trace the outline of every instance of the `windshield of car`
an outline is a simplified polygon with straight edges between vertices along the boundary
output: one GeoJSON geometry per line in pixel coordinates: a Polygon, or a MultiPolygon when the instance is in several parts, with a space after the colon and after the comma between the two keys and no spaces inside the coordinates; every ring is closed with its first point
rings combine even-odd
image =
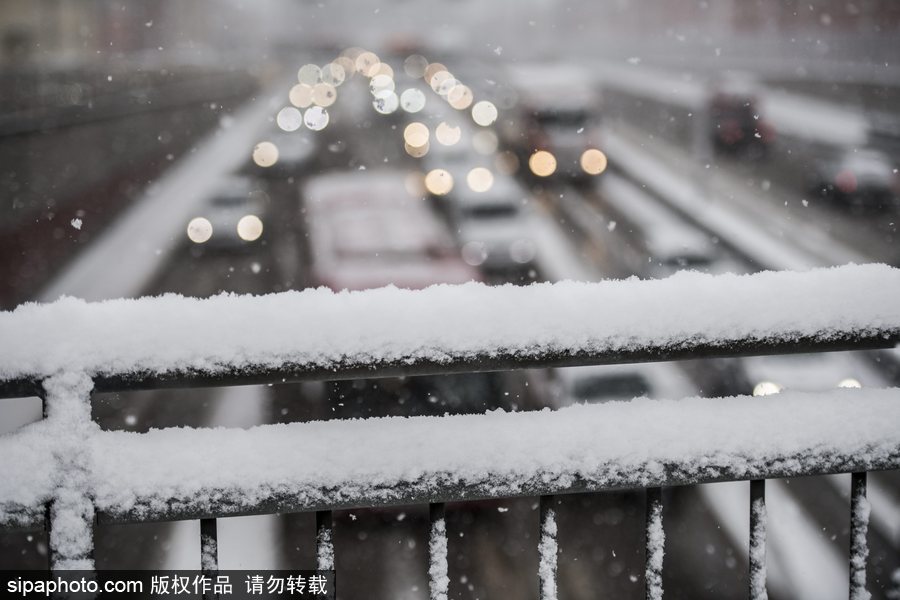
{"type": "Polygon", "coordinates": [[[651,391],[651,387],[645,378],[637,374],[624,374],[620,375],[609,375],[593,377],[587,377],[574,381],[572,388],[572,394],[577,400],[595,402],[618,399],[629,399],[649,395],[651,391]]]}
{"type": "Polygon", "coordinates": [[[515,217],[519,212],[518,207],[513,204],[507,203],[484,203],[470,206],[465,209],[465,215],[474,219],[487,219],[508,218],[515,217]]]}

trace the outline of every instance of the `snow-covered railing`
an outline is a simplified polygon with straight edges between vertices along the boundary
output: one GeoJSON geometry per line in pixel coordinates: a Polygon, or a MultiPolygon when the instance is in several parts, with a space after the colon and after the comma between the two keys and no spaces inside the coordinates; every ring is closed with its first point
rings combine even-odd
{"type": "Polygon", "coordinates": [[[853,472],[851,591],[865,590],[866,471],[900,468],[900,394],[895,390],[844,390],[815,394],[786,393],[766,398],[640,400],[536,412],[302,423],[241,429],[172,429],[138,433],[103,431],[90,419],[90,393],[99,390],[385,376],[894,346],[900,339],[900,271],[878,264],[804,272],[715,277],[685,273],[660,281],[543,284],[526,287],[439,286],[420,291],[388,289],[338,294],[322,289],[254,297],[224,295],[202,301],[174,296],[90,303],[67,299],[45,305],[26,305],[0,315],[0,398],[34,393],[45,399],[46,419],[0,438],[0,527],[49,529],[53,568],[91,568],[92,524],[200,518],[204,557],[214,557],[215,519],[234,515],[317,511],[319,568],[332,569],[331,509],[422,503],[431,504],[432,598],[447,598],[445,502],[517,496],[541,496],[541,597],[555,598],[557,550],[553,495],[628,488],[647,488],[647,596],[660,598],[663,543],[660,487],[730,480],[751,480],[751,589],[756,599],[765,591],[765,478],[853,472]]]}

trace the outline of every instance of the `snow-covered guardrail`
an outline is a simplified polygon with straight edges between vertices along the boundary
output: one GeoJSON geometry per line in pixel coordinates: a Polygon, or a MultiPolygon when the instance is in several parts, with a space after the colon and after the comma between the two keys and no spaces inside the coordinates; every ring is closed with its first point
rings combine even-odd
{"type": "Polygon", "coordinates": [[[556,552],[553,494],[626,488],[648,488],[648,597],[661,596],[662,539],[660,486],[751,479],[751,585],[754,598],[764,597],[765,478],[841,472],[854,472],[852,589],[865,591],[866,471],[900,468],[900,393],[896,390],[850,390],[756,398],[645,400],[536,412],[303,423],[242,429],[174,429],[137,433],[101,431],[90,419],[90,393],[101,389],[365,377],[652,360],[894,346],[900,338],[900,270],[878,264],[793,272],[718,277],[686,272],[665,280],[543,284],[525,287],[439,286],[419,291],[387,289],[338,294],[322,289],[254,297],[224,295],[202,301],[175,296],[89,303],[67,298],[47,305],[26,305],[0,315],[0,398],[34,392],[45,400],[46,419],[0,438],[0,527],[49,528],[53,568],[91,568],[92,523],[201,519],[203,549],[209,557],[217,518],[242,514],[318,511],[320,568],[331,568],[330,509],[414,503],[432,504],[432,598],[446,598],[446,538],[442,502],[527,495],[542,497],[541,597],[555,598],[556,552]]]}

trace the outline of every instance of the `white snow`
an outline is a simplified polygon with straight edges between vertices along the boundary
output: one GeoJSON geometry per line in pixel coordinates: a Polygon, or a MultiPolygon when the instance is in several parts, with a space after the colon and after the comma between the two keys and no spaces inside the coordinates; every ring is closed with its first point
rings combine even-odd
{"type": "Polygon", "coordinates": [[[663,600],[663,588],[662,579],[665,539],[662,516],[662,502],[657,502],[651,508],[646,530],[647,542],[646,576],[647,596],[648,600],[663,600]]]}
{"type": "Polygon", "coordinates": [[[750,598],[754,600],[766,600],[768,596],[766,586],[766,528],[767,520],[765,500],[760,498],[753,501],[751,505],[751,511],[756,520],[750,533],[750,539],[749,556],[751,565],[758,565],[759,569],[750,569],[750,598]]]}
{"type": "Polygon", "coordinates": [[[316,561],[316,569],[325,571],[330,570],[334,570],[335,566],[335,561],[332,531],[330,528],[321,528],[317,530],[316,549],[317,554],[316,561]]]}
{"type": "MultiPolygon", "coordinates": [[[[760,86],[755,91],[760,98],[759,109],[764,119],[771,121],[778,134],[838,146],[856,146],[865,145],[869,135],[870,123],[860,112],[846,106],[821,100],[812,96],[771,89],[760,86]]],[[[643,66],[637,68],[600,60],[594,66],[593,72],[603,87],[622,90],[638,97],[644,97],[696,112],[706,105],[710,91],[704,81],[674,76],[660,69],[643,66]]]]}
{"type": "Polygon", "coordinates": [[[871,595],[866,588],[866,570],[868,559],[868,545],[866,540],[871,506],[863,494],[858,500],[851,513],[851,520],[852,526],[851,531],[850,582],[851,590],[850,600],[869,600],[871,595]]]}
{"type": "Polygon", "coordinates": [[[664,280],[539,284],[529,286],[441,285],[415,291],[389,287],[361,292],[333,292],[324,288],[254,297],[225,294],[203,300],[172,295],[136,300],[119,300],[90,303],[68,297],[46,305],[30,303],[0,314],[0,339],[14,339],[17,343],[0,346],[0,379],[41,378],[63,371],[97,374],[127,374],[147,370],[161,373],[191,369],[215,372],[252,366],[280,367],[288,363],[331,368],[343,362],[445,360],[503,353],[523,357],[554,351],[598,352],[766,337],[784,340],[816,335],[824,339],[840,333],[861,333],[900,327],[900,270],[883,265],[858,265],[814,270],[800,273],[775,272],[714,276],[684,271],[664,280]]]}
{"type": "Polygon", "coordinates": [[[201,534],[201,569],[207,572],[218,571],[218,547],[217,540],[213,537],[206,534],[201,534]]]}
{"type": "Polygon", "coordinates": [[[541,583],[541,600],[557,600],[557,582],[558,550],[557,535],[558,531],[555,510],[551,508],[547,510],[546,515],[541,525],[541,538],[539,544],[539,575],[541,583]]]}
{"type": "Polygon", "coordinates": [[[429,542],[429,552],[430,562],[429,566],[430,600],[447,600],[449,587],[448,564],[447,554],[448,550],[448,543],[446,529],[446,522],[443,517],[434,521],[431,526],[429,542]]]}
{"type": "Polygon", "coordinates": [[[47,419],[40,423],[53,447],[53,462],[37,466],[40,471],[56,469],[58,480],[52,511],[53,526],[50,532],[50,545],[55,550],[53,569],[67,569],[92,570],[94,561],[89,558],[93,542],[94,505],[90,497],[90,475],[87,469],[89,448],[88,439],[99,431],[99,427],[91,420],[89,395],[93,385],[92,381],[82,374],[61,374],[49,378],[43,383],[47,394],[47,419]]]}
{"type": "MultiPolygon", "coordinates": [[[[79,491],[91,494],[102,511],[164,511],[170,501],[203,510],[228,500],[234,512],[250,509],[272,496],[287,496],[299,503],[376,502],[394,500],[403,486],[423,494],[451,482],[498,496],[524,493],[534,484],[564,490],[578,476],[597,488],[616,485],[645,486],[662,483],[668,471],[685,480],[716,480],[726,468],[739,477],[759,477],[780,466],[787,472],[842,470],[849,460],[859,466],[897,466],[900,453],[900,407],[896,390],[852,389],[810,394],[786,392],[775,396],[659,401],[644,399],[595,405],[577,405],[554,411],[507,413],[444,417],[395,418],[270,425],[248,429],[163,429],[143,433],[93,431],[87,442],[84,480],[79,491]]],[[[68,461],[59,456],[30,470],[14,470],[0,482],[0,511],[21,504],[35,506],[48,499],[68,468],[68,461]]],[[[7,437],[22,455],[63,444],[49,423],[41,421],[7,437]]]]}

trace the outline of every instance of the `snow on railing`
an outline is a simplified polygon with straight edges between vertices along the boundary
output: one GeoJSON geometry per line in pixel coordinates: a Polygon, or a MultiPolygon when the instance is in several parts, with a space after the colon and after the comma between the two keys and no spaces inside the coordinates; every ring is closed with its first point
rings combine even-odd
{"type": "Polygon", "coordinates": [[[138,433],[103,431],[89,418],[92,391],[143,387],[366,377],[840,349],[890,347],[900,340],[900,271],[879,264],[790,273],[714,277],[687,272],[661,281],[541,284],[526,287],[438,286],[420,291],[388,289],[338,294],[322,289],[254,297],[224,295],[201,301],[176,296],[91,303],[70,299],[0,313],[0,339],[15,340],[0,347],[0,397],[33,392],[45,399],[46,419],[0,438],[0,527],[49,527],[53,568],[91,567],[91,524],[200,518],[205,570],[216,568],[216,517],[317,510],[318,566],[334,567],[331,509],[415,503],[431,503],[432,598],[447,594],[445,501],[524,496],[541,496],[541,596],[556,597],[555,494],[628,488],[648,489],[646,582],[649,597],[661,597],[664,542],[661,486],[751,479],[751,598],[765,597],[765,478],[853,471],[851,591],[865,595],[866,471],[900,467],[900,404],[896,390],[840,390],[815,394],[785,393],[772,397],[620,402],[537,412],[297,423],[242,429],[169,429],[138,433]]]}
{"type": "Polygon", "coordinates": [[[815,270],[802,273],[773,272],[715,277],[688,271],[663,280],[541,284],[529,286],[441,285],[419,291],[385,288],[363,292],[335,293],[324,288],[256,297],[225,294],[204,300],[174,296],[89,303],[67,297],[50,304],[26,304],[0,315],[0,339],[16,341],[0,347],[0,395],[40,391],[39,381],[60,372],[84,372],[94,380],[95,391],[140,386],[216,383],[233,376],[266,380],[274,372],[294,378],[335,379],[379,375],[514,368],[569,361],[590,362],[661,360],[702,355],[786,352],[810,344],[833,349],[856,348],[861,344],[887,345],[882,338],[900,333],[900,271],[881,264],[815,270]]]}

